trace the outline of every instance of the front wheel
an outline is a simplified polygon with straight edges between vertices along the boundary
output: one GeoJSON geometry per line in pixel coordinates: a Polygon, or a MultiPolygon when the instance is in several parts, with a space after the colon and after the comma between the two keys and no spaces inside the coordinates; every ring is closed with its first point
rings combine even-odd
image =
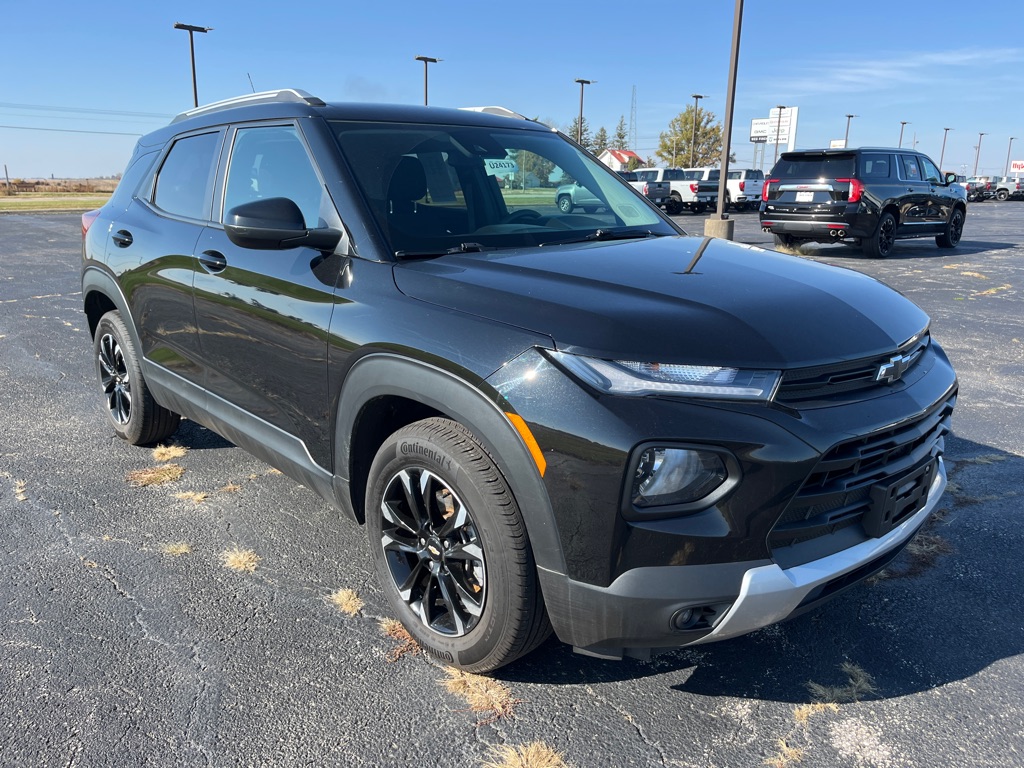
{"type": "Polygon", "coordinates": [[[864,238],[862,244],[863,251],[866,256],[873,258],[887,258],[891,253],[895,244],[896,218],[890,212],[884,212],[880,217],[874,236],[864,238]]]}
{"type": "Polygon", "coordinates": [[[1008,190],[1001,189],[996,192],[996,199],[999,201],[1005,201],[1009,198],[1009,194],[1008,190]]]}
{"type": "Polygon", "coordinates": [[[695,203],[692,207],[692,212],[696,215],[702,214],[706,211],[707,207],[704,203],[695,203]]]}
{"type": "Polygon", "coordinates": [[[558,198],[557,205],[560,211],[567,214],[572,212],[573,208],[573,204],[571,198],[567,195],[563,195],[558,198]]]}
{"type": "Polygon", "coordinates": [[[946,225],[944,233],[936,237],[936,243],[939,248],[954,248],[961,240],[964,223],[964,213],[957,207],[952,213],[949,220],[946,225]]]}
{"type": "Polygon", "coordinates": [[[165,439],[176,431],[180,422],[180,416],[159,405],[153,398],[143,377],[139,356],[127,327],[117,310],[104,313],[97,326],[94,341],[97,374],[107,417],[116,434],[133,445],[146,445],[165,439]]]}
{"type": "Polygon", "coordinates": [[[672,195],[665,201],[665,209],[667,214],[672,215],[677,215],[682,212],[683,207],[680,199],[676,196],[672,195]]]}
{"type": "Polygon", "coordinates": [[[440,660],[474,673],[493,671],[532,650],[549,635],[550,628],[537,581],[536,569],[522,516],[502,473],[471,432],[457,422],[431,417],[398,430],[383,443],[372,464],[367,482],[366,515],[372,556],[388,600],[397,617],[421,647],[440,660]]]}

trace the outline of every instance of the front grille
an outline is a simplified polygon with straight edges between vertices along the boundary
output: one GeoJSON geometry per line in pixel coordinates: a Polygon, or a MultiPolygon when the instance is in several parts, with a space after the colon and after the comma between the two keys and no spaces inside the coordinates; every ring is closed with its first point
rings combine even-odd
{"type": "MultiPolygon", "coordinates": [[[[872,512],[872,489],[895,483],[905,476],[916,476],[927,463],[942,454],[944,437],[950,432],[950,419],[955,401],[955,396],[920,417],[857,439],[837,444],[822,457],[769,535],[772,548],[789,546],[834,533],[842,528],[863,523],[866,515],[872,512]]],[[[927,494],[922,494],[921,504],[902,510],[900,518],[892,521],[894,525],[913,515],[925,502],[927,494]]],[[[919,475],[924,483],[932,475],[924,473],[919,475]]]]}
{"type": "Polygon", "coordinates": [[[894,358],[911,358],[903,375],[909,374],[925,353],[930,344],[930,335],[926,333],[887,353],[867,358],[833,364],[785,371],[776,394],[775,402],[787,405],[806,405],[814,401],[834,399],[885,385],[877,377],[880,369],[894,358]]]}

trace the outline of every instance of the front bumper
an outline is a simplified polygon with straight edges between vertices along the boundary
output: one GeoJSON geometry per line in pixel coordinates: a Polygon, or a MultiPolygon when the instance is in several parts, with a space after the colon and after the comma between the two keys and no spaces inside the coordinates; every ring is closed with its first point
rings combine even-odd
{"type": "Polygon", "coordinates": [[[947,482],[941,457],[922,509],[880,538],[871,539],[831,555],[785,569],[771,561],[683,566],[666,566],[632,569],[606,587],[559,579],[553,574],[541,574],[548,610],[565,611],[571,616],[572,637],[559,636],[578,652],[604,658],[649,658],[653,649],[669,649],[717,641],[739,636],[803,613],[867,578],[890,562],[924,525],[937,507],[947,482]],[[702,611],[705,618],[692,628],[679,627],[679,616],[695,609],[702,611]]]}

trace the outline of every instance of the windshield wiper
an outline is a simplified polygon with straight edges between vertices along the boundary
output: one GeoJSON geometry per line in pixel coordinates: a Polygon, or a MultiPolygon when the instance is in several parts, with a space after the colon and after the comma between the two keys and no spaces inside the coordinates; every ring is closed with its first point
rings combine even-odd
{"type": "Polygon", "coordinates": [[[632,229],[622,230],[600,229],[588,234],[580,238],[546,242],[540,245],[558,245],[592,241],[605,241],[635,239],[641,239],[665,236],[665,233],[658,233],[647,230],[632,229]]]}
{"type": "Polygon", "coordinates": [[[454,247],[443,249],[418,251],[406,250],[401,250],[395,251],[395,256],[400,260],[404,260],[434,258],[446,255],[462,253],[479,252],[492,249],[479,243],[473,242],[464,242],[454,247]]]}

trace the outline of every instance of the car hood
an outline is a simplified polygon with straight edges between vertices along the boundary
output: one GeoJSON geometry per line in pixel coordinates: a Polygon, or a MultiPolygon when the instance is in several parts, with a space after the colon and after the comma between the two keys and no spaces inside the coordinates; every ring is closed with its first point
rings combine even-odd
{"type": "Polygon", "coordinates": [[[448,255],[434,260],[401,263],[394,269],[397,287],[409,297],[548,335],[562,351],[609,359],[772,368],[791,368],[825,364],[888,352],[926,327],[929,318],[916,305],[881,283],[859,273],[724,240],[673,236],[652,239],[551,246],[521,250],[448,255]]]}

